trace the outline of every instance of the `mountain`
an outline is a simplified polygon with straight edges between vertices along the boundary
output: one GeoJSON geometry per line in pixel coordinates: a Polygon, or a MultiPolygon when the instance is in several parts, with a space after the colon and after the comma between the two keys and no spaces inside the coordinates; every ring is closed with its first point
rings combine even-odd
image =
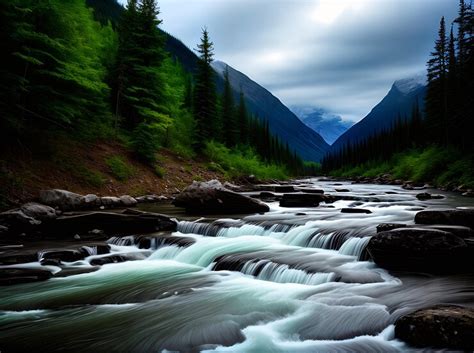
{"type": "Polygon", "coordinates": [[[331,151],[335,152],[344,147],[348,142],[352,143],[364,140],[375,133],[391,126],[397,120],[398,116],[409,116],[414,105],[417,101],[422,110],[426,91],[426,77],[423,73],[414,77],[404,79],[395,81],[387,95],[373,108],[369,114],[360,121],[354,125],[337,139],[331,147],[331,151]]]}
{"type": "MultiPolygon", "coordinates": [[[[257,114],[261,119],[266,118],[269,122],[270,130],[284,142],[288,142],[289,146],[299,154],[304,160],[319,161],[330,147],[320,135],[303,124],[292,112],[267,90],[237,70],[229,67],[229,76],[236,100],[239,96],[241,86],[245,96],[247,107],[252,113],[257,114]]],[[[194,73],[197,67],[198,58],[194,52],[172,35],[163,31],[165,38],[165,48],[174,59],[180,62],[187,72],[194,73]]],[[[114,0],[87,0],[89,6],[94,9],[95,16],[105,22],[109,21],[116,23],[123,8],[114,0]]],[[[223,71],[227,65],[222,62],[216,61],[212,64],[216,72],[216,83],[218,91],[222,92],[224,86],[223,71]]]]}
{"type": "Polygon", "coordinates": [[[330,113],[322,108],[307,106],[291,106],[290,108],[303,123],[322,136],[327,143],[331,144],[340,136],[354,124],[349,121],[344,121],[340,116],[330,113]]]}
{"type": "Polygon", "coordinates": [[[214,61],[212,65],[214,69],[218,74],[221,82],[223,80],[224,72],[228,66],[229,74],[229,79],[237,100],[241,88],[243,91],[248,109],[262,119],[268,119],[271,131],[277,135],[301,156],[305,160],[318,161],[324,156],[329,146],[320,135],[301,122],[296,115],[292,112],[277,98],[264,88],[244,74],[227,65],[226,63],[219,61],[214,61]]]}

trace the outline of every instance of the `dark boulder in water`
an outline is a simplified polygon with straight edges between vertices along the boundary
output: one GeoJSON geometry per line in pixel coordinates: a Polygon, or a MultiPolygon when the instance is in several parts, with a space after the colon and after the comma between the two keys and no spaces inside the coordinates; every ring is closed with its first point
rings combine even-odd
{"type": "Polygon", "coordinates": [[[407,226],[406,224],[394,223],[381,223],[376,227],[377,233],[383,232],[385,231],[389,231],[395,229],[408,227],[407,226]]]}
{"type": "Polygon", "coordinates": [[[367,249],[374,262],[381,267],[391,270],[397,270],[418,272],[439,273],[443,273],[458,272],[464,269],[469,271],[471,269],[465,266],[468,261],[468,248],[464,240],[448,232],[433,229],[415,228],[401,228],[388,231],[381,232],[372,237],[368,244],[367,249]]]}
{"type": "Polygon", "coordinates": [[[318,207],[320,202],[324,201],[324,195],[317,193],[296,193],[292,194],[284,194],[280,202],[280,207],[318,207]]]}
{"type": "Polygon", "coordinates": [[[186,212],[192,214],[228,214],[232,213],[237,214],[260,213],[269,211],[269,206],[260,201],[229,190],[223,187],[219,181],[215,180],[207,182],[194,182],[180,193],[173,202],[175,206],[185,208],[186,212]]]}
{"type": "Polygon", "coordinates": [[[449,210],[442,210],[422,211],[417,213],[415,217],[415,222],[418,224],[432,224],[459,225],[474,228],[474,209],[451,209],[449,210]]]}
{"type": "Polygon", "coordinates": [[[342,208],[341,211],[341,213],[352,213],[367,214],[371,214],[372,212],[370,210],[359,208],[342,208]]]}
{"type": "Polygon", "coordinates": [[[424,193],[420,193],[416,195],[416,198],[420,200],[441,199],[445,198],[444,197],[443,195],[436,194],[432,194],[425,192],[424,193]]]}
{"type": "Polygon", "coordinates": [[[437,306],[418,310],[402,317],[397,320],[395,326],[395,336],[415,347],[426,347],[441,348],[470,351],[474,349],[474,309],[465,307],[449,305],[445,306],[437,306]]]}
{"type": "Polygon", "coordinates": [[[47,270],[26,268],[2,268],[0,271],[0,285],[11,285],[30,282],[43,281],[48,279],[52,277],[51,272],[47,270]]]}

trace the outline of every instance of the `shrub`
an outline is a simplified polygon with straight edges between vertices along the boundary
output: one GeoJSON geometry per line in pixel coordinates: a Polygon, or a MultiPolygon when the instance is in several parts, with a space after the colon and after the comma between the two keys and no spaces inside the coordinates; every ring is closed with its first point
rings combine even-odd
{"type": "Polygon", "coordinates": [[[135,169],[130,165],[119,155],[115,155],[106,159],[106,163],[114,177],[118,180],[122,181],[126,181],[136,173],[135,169]]]}

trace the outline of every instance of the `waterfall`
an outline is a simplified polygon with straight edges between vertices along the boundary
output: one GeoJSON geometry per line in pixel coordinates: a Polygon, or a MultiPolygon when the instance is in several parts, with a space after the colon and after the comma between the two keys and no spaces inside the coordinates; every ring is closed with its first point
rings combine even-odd
{"type": "Polygon", "coordinates": [[[349,239],[345,242],[344,243],[339,250],[340,254],[356,256],[359,259],[369,242],[371,238],[370,235],[369,237],[357,238],[351,238],[349,239]]]}
{"type": "Polygon", "coordinates": [[[335,273],[308,273],[305,271],[291,268],[287,265],[274,263],[268,260],[259,260],[257,261],[246,262],[241,271],[242,273],[255,276],[257,279],[281,283],[295,283],[309,285],[315,285],[332,281],[336,278],[335,273]]]}
{"type": "Polygon", "coordinates": [[[111,237],[111,238],[107,240],[107,243],[120,246],[130,246],[135,244],[135,237],[132,235],[128,236],[120,237],[111,237]]]}

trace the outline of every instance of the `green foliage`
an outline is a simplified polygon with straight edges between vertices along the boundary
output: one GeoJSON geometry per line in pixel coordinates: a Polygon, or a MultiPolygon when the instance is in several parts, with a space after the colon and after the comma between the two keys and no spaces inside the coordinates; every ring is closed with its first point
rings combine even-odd
{"type": "Polygon", "coordinates": [[[456,187],[460,185],[464,185],[470,187],[474,187],[474,155],[465,155],[459,150],[452,148],[447,149],[436,146],[430,146],[423,149],[415,149],[397,154],[387,161],[383,162],[373,161],[366,162],[357,166],[341,168],[332,172],[331,175],[343,177],[352,177],[361,176],[373,178],[385,174],[390,174],[393,179],[409,180],[417,182],[428,182],[441,187],[456,187]]]}
{"type": "Polygon", "coordinates": [[[165,168],[162,167],[156,164],[154,167],[154,171],[155,175],[161,178],[163,178],[165,176],[166,172],[165,168]]]}
{"type": "Polygon", "coordinates": [[[159,146],[158,142],[163,131],[162,127],[158,124],[150,124],[143,122],[136,127],[132,133],[131,139],[130,143],[131,147],[136,154],[138,158],[145,162],[152,164],[156,161],[156,153],[159,146]]]}
{"type": "Polygon", "coordinates": [[[105,161],[111,172],[117,180],[124,181],[128,180],[131,177],[136,173],[135,169],[130,165],[127,162],[122,156],[116,155],[114,156],[108,157],[105,161]]]}
{"type": "Polygon", "coordinates": [[[203,152],[210,160],[212,162],[209,166],[216,171],[224,170],[227,176],[232,177],[236,177],[244,175],[254,175],[260,179],[288,179],[288,174],[284,167],[273,164],[263,163],[252,149],[246,148],[240,151],[232,150],[221,144],[212,141],[207,143],[203,152]]]}

